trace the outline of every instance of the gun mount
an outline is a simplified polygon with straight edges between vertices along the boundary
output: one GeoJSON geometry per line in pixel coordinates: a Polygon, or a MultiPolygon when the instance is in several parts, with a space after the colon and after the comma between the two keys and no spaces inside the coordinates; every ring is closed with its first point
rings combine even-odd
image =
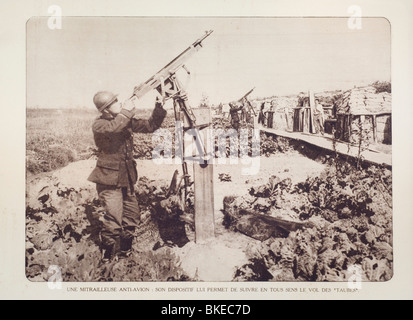
{"type": "MultiPolygon", "coordinates": [[[[209,164],[207,151],[203,143],[203,139],[200,130],[208,126],[208,125],[197,126],[195,115],[188,103],[184,88],[177,76],[176,72],[183,68],[189,75],[190,73],[185,65],[186,61],[202,48],[202,42],[214,31],[210,30],[201,37],[145,82],[135,87],[131,99],[139,99],[152,90],[157,90],[162,97],[164,102],[169,99],[173,99],[175,119],[176,122],[182,123],[182,119],[187,126],[183,128],[185,132],[192,129],[193,137],[198,153],[199,163],[193,162],[193,172],[195,204],[195,229],[196,241],[203,241],[214,236],[215,231],[214,226],[213,176],[213,165],[209,164]]],[[[184,182],[184,202],[187,201],[190,190],[191,183],[189,180],[189,176],[187,161],[184,157],[185,153],[185,146],[184,141],[179,141],[183,149],[182,169],[183,171],[182,179],[184,182]]],[[[175,172],[174,176],[172,186],[176,185],[177,176],[175,172]]],[[[181,134],[177,139],[183,140],[181,134]]]]}

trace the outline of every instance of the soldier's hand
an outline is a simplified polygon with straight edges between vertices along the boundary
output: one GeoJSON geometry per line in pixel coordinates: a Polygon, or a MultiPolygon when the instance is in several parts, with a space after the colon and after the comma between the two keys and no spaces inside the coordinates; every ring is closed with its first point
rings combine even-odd
{"type": "Polygon", "coordinates": [[[163,107],[164,103],[164,101],[162,97],[160,96],[156,96],[155,106],[158,106],[163,107]]]}
{"type": "Polygon", "coordinates": [[[127,100],[123,103],[122,108],[126,110],[131,111],[134,109],[135,109],[135,107],[134,103],[132,99],[129,99],[127,100]]]}

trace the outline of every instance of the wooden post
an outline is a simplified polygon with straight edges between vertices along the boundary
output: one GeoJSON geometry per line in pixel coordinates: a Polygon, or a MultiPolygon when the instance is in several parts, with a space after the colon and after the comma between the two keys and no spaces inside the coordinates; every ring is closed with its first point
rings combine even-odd
{"type": "Polygon", "coordinates": [[[310,133],[316,133],[315,126],[314,118],[315,100],[314,92],[313,91],[309,91],[310,110],[310,124],[311,130],[310,128],[310,133]]]}
{"type": "MultiPolygon", "coordinates": [[[[213,182],[214,172],[212,163],[205,165],[197,161],[193,162],[195,213],[195,239],[196,243],[202,243],[210,239],[215,237],[214,200],[214,186],[213,182]]],[[[210,108],[200,108],[198,109],[192,109],[196,118],[196,124],[199,125],[207,124],[211,122],[210,108]]],[[[203,145],[207,147],[207,132],[205,129],[200,131],[199,137],[203,139],[203,145]]],[[[196,159],[201,158],[197,154],[196,159]]]]}
{"type": "Polygon", "coordinates": [[[343,141],[348,141],[346,142],[350,141],[348,139],[348,130],[349,132],[348,125],[348,116],[349,118],[348,114],[344,114],[346,115],[343,115],[343,132],[342,137],[343,135],[343,141]]]}
{"type": "Polygon", "coordinates": [[[373,133],[373,140],[375,144],[377,141],[377,120],[376,115],[372,115],[372,119],[373,133]]]}
{"type": "Polygon", "coordinates": [[[311,132],[310,131],[310,121],[309,108],[304,108],[304,109],[302,113],[303,124],[302,127],[302,132],[307,133],[311,132]]]}
{"type": "Polygon", "coordinates": [[[202,243],[210,239],[215,237],[214,212],[214,201],[213,178],[213,165],[211,164],[206,165],[205,167],[195,161],[193,165],[194,177],[194,185],[195,207],[195,239],[196,243],[202,243]]]}

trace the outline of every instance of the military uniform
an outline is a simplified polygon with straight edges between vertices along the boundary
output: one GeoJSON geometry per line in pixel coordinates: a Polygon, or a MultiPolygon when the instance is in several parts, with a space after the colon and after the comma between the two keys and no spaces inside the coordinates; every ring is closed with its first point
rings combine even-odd
{"type": "Polygon", "coordinates": [[[124,109],[114,117],[108,113],[104,113],[94,122],[92,127],[95,143],[99,151],[96,167],[89,176],[88,180],[96,184],[99,200],[105,209],[105,213],[101,235],[103,248],[113,250],[119,243],[121,251],[131,247],[134,231],[140,220],[139,206],[133,190],[138,177],[135,160],[133,158],[133,132],[152,133],[160,127],[167,113],[158,102],[149,120],[133,119],[134,112],[124,109]]]}
{"type": "Polygon", "coordinates": [[[244,108],[242,106],[238,107],[234,105],[229,105],[231,106],[230,110],[231,120],[231,124],[232,126],[235,130],[239,130],[240,125],[240,121],[239,114],[238,112],[244,108]]]}
{"type": "Polygon", "coordinates": [[[263,125],[265,124],[265,120],[266,118],[264,113],[265,103],[261,103],[263,104],[261,105],[258,119],[258,124],[262,124],[263,125]]]}
{"type": "Polygon", "coordinates": [[[324,135],[324,111],[323,106],[319,103],[317,103],[315,107],[314,113],[315,127],[317,133],[322,133],[320,134],[324,135]]]}

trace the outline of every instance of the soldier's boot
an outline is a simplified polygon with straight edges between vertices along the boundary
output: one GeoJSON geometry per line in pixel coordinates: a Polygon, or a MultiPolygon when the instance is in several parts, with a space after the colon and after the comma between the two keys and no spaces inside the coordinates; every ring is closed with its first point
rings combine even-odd
{"type": "Polygon", "coordinates": [[[115,245],[113,244],[111,245],[103,245],[102,248],[103,254],[102,259],[102,263],[108,263],[113,261],[117,258],[115,250],[115,245]]]}
{"type": "Polygon", "coordinates": [[[132,247],[133,237],[129,237],[131,238],[122,238],[120,241],[120,249],[119,258],[126,258],[132,255],[132,247]]]}

